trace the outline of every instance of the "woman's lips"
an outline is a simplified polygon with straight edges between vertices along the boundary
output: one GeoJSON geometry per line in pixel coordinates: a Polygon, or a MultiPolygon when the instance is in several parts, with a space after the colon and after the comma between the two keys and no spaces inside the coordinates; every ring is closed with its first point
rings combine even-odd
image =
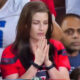
{"type": "Polygon", "coordinates": [[[39,36],[44,36],[44,33],[38,33],[39,36]]]}

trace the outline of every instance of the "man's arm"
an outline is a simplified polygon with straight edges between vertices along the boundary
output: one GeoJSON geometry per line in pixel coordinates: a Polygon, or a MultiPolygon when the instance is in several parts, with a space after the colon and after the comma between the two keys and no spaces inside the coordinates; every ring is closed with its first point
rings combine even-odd
{"type": "Polygon", "coordinates": [[[61,40],[63,36],[63,32],[61,28],[57,22],[53,20],[53,27],[52,38],[57,40],[61,40]]]}

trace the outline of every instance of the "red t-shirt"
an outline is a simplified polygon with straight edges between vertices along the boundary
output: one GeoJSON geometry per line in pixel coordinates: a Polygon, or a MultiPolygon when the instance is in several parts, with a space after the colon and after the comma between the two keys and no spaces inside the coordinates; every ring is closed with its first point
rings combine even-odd
{"type": "MultiPolygon", "coordinates": [[[[17,59],[19,58],[15,56],[14,53],[12,53],[11,49],[12,45],[8,46],[3,52],[1,62],[1,67],[2,77],[4,78],[9,75],[12,74],[18,73],[19,75],[19,77],[25,73],[26,71],[26,70],[23,66],[19,59],[17,59]]],[[[64,47],[61,42],[54,40],[50,39],[50,43],[54,45],[55,49],[55,54],[54,52],[55,55],[53,57],[57,70],[59,67],[65,67],[69,70],[70,70],[70,66],[69,62],[68,57],[66,54],[66,52],[64,48],[64,47]]],[[[41,75],[41,77],[44,76],[42,77],[46,76],[45,73],[46,73],[45,70],[41,70],[41,72],[39,71],[38,75],[41,75]]]]}

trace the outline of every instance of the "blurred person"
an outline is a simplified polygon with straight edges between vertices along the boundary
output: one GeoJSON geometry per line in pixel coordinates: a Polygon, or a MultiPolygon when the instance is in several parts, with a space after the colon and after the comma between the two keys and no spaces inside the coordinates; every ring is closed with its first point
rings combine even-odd
{"type": "Polygon", "coordinates": [[[80,0],[65,0],[66,12],[66,14],[72,13],[73,14],[79,15],[80,17],[80,0]]]}
{"type": "Polygon", "coordinates": [[[68,55],[71,67],[70,74],[72,70],[79,66],[80,66],[80,51],[79,53],[80,47],[80,16],[75,14],[69,14],[65,15],[65,16],[62,21],[61,23],[61,27],[63,31],[63,36],[62,41],[64,45],[67,50],[67,55],[68,55]]]}
{"type": "MultiPolygon", "coordinates": [[[[1,64],[1,59],[2,53],[5,48],[6,47],[10,44],[14,42],[16,35],[16,28],[19,17],[22,9],[25,4],[31,0],[0,0],[0,62],[1,64]]],[[[53,19],[55,19],[56,14],[53,3],[52,2],[54,1],[46,2],[48,1],[44,1],[51,11],[53,16],[53,19]],[[51,2],[51,6],[50,4],[51,2]]]]}
{"type": "Polygon", "coordinates": [[[69,13],[75,14],[80,16],[80,9],[79,11],[80,7],[80,0],[54,0],[55,7],[65,7],[66,14],[71,14],[69,13]]]}
{"type": "Polygon", "coordinates": [[[25,3],[29,2],[29,0],[0,0],[0,62],[1,60],[1,55],[5,47],[12,43],[15,39],[16,33],[16,28],[17,24],[20,14],[21,11],[25,3]]]}
{"type": "MultiPolygon", "coordinates": [[[[4,49],[6,47],[10,44],[15,40],[16,32],[16,28],[17,24],[21,11],[23,7],[27,2],[32,1],[32,0],[0,0],[0,62],[1,60],[1,56],[4,49]]],[[[48,6],[52,14],[53,18],[54,19],[55,19],[56,13],[54,7],[53,0],[48,1],[50,0],[40,0],[42,1],[48,6]]],[[[33,0],[34,1],[36,0],[33,0]]]]}
{"type": "Polygon", "coordinates": [[[9,45],[3,52],[1,62],[1,67],[2,77],[6,79],[18,79],[16,78],[25,79],[31,79],[35,77],[35,76],[44,79],[62,79],[69,80],[69,75],[68,71],[70,68],[69,59],[68,61],[68,56],[66,56],[66,52],[64,47],[61,42],[51,39],[51,35],[53,30],[52,16],[49,10],[45,4],[43,2],[39,1],[33,1],[35,2],[30,2],[26,4],[22,10],[17,27],[17,33],[16,38],[13,44],[9,45]]]}

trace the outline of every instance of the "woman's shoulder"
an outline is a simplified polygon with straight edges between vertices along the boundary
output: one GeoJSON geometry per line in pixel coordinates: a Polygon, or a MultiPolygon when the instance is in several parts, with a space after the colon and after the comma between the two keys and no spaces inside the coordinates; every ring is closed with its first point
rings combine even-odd
{"type": "Polygon", "coordinates": [[[50,39],[50,42],[55,48],[58,52],[65,52],[66,51],[64,46],[60,41],[52,39],[50,39]]]}
{"type": "Polygon", "coordinates": [[[51,38],[51,39],[48,41],[56,47],[60,47],[63,46],[62,42],[57,40],[55,40],[51,38]]]}
{"type": "Polygon", "coordinates": [[[8,46],[4,49],[4,50],[2,54],[2,57],[5,57],[10,58],[15,56],[12,52],[12,44],[8,46]]]}
{"type": "Polygon", "coordinates": [[[18,58],[18,57],[13,54],[11,48],[12,50],[12,45],[8,45],[10,46],[7,46],[4,50],[2,54],[1,60],[1,64],[12,64],[16,62],[18,58]]]}

